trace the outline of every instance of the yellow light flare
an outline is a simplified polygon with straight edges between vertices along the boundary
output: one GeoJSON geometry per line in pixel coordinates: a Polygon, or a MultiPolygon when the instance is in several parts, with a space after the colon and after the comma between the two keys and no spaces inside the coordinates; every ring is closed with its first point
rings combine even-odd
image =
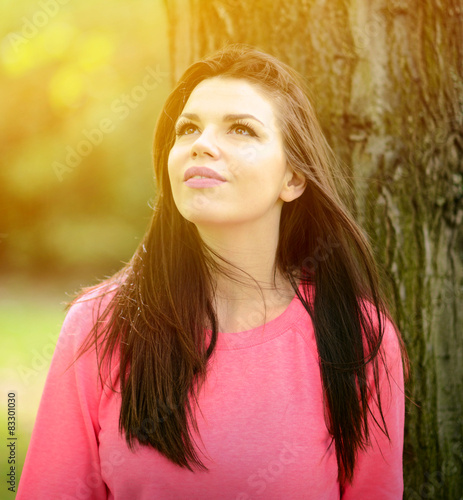
{"type": "Polygon", "coordinates": [[[39,41],[42,50],[51,56],[49,57],[56,59],[64,57],[72,42],[76,34],[76,28],[68,23],[62,22],[55,22],[47,27],[39,41]]]}
{"type": "Polygon", "coordinates": [[[34,57],[34,52],[32,49],[32,42],[19,33],[14,33],[12,32],[5,36],[2,41],[0,57],[3,68],[6,75],[12,77],[17,77],[22,75],[27,72],[36,65],[37,61],[34,57]]]}
{"type": "Polygon", "coordinates": [[[75,35],[75,28],[67,23],[52,23],[38,30],[36,35],[28,38],[21,31],[8,33],[2,41],[0,57],[1,63],[7,75],[11,77],[18,77],[23,75],[34,69],[57,59],[64,57],[75,35]]]}
{"type": "Polygon", "coordinates": [[[92,33],[90,34],[83,34],[76,42],[75,46],[76,58],[75,62],[83,71],[90,72],[108,64],[114,51],[114,43],[109,37],[101,33],[92,33]]]}
{"type": "Polygon", "coordinates": [[[80,69],[73,64],[63,66],[56,71],[49,83],[49,100],[52,107],[56,110],[61,110],[64,108],[69,108],[75,105],[83,95],[85,86],[83,74],[80,69]]]}

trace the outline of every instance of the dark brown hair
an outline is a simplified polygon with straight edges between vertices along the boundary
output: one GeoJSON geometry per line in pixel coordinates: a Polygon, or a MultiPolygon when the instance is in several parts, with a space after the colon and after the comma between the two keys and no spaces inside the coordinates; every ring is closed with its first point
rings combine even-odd
{"type": "Polygon", "coordinates": [[[217,320],[213,305],[213,272],[224,271],[199,236],[196,226],[181,216],[173,200],[167,169],[168,154],[175,141],[174,125],[193,89],[203,80],[218,76],[244,79],[256,86],[274,103],[289,165],[305,177],[308,186],[299,198],[283,205],[275,266],[290,282],[313,322],[318,350],[326,407],[327,426],[333,438],[338,464],[339,482],[352,481],[357,452],[369,443],[368,416],[372,410],[369,405],[378,404],[381,422],[376,422],[387,435],[380,400],[370,402],[369,393],[379,390],[378,362],[382,362],[380,347],[387,313],[379,288],[377,271],[370,248],[362,232],[344,205],[336,186],[342,178],[337,161],[325,139],[307,95],[303,80],[298,73],[272,56],[244,44],[233,44],[190,66],[167,99],[156,125],[154,144],[154,159],[157,193],[151,225],[131,261],[107,283],[112,294],[81,351],[96,346],[100,362],[100,376],[103,362],[118,360],[120,367],[121,408],[119,426],[131,449],[138,442],[156,449],[174,463],[192,470],[192,465],[206,469],[198,458],[191,429],[198,430],[195,415],[198,391],[207,374],[207,364],[217,341],[217,320]],[[330,245],[328,254],[320,255],[320,241],[330,245]],[[370,363],[374,388],[367,381],[367,367],[370,363]],[[209,342],[205,331],[208,325],[212,331],[209,342]],[[298,281],[302,283],[302,295],[298,288],[298,281]]]}

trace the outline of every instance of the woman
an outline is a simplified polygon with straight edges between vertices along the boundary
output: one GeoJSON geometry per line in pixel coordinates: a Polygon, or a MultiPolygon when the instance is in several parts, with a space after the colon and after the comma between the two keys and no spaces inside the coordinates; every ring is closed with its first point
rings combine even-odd
{"type": "Polygon", "coordinates": [[[151,227],[129,264],[109,281],[82,294],[73,304],[64,323],[45,387],[17,498],[204,499],[298,498],[331,499],[402,499],[402,457],[404,414],[402,343],[380,295],[375,267],[368,244],[336,192],[336,162],[323,136],[298,74],[275,58],[250,47],[236,43],[189,67],[165,103],[155,130],[154,159],[158,191],[151,227]]]}

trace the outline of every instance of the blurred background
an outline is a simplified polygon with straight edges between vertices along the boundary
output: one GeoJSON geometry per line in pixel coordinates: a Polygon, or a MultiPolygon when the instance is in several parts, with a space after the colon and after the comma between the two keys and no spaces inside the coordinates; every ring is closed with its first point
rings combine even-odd
{"type": "MultiPolygon", "coordinates": [[[[130,2],[97,0],[45,0],[39,1],[3,0],[0,21],[0,144],[0,308],[2,408],[6,408],[7,392],[17,393],[17,480],[21,471],[45,379],[64,316],[64,305],[80,287],[93,284],[117,271],[131,257],[149,222],[154,189],[151,149],[154,128],[159,111],[170,90],[166,12],[161,0],[134,0],[130,2]]],[[[6,435],[6,410],[0,415],[1,437],[6,435]]],[[[7,469],[6,456],[1,463],[2,478],[7,469]]],[[[2,486],[0,498],[7,490],[2,486]]]]}

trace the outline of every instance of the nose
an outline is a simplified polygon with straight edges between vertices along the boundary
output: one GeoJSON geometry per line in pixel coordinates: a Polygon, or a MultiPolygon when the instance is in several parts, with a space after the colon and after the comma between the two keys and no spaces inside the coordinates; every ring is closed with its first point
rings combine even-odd
{"type": "Polygon", "coordinates": [[[207,156],[214,158],[218,157],[219,153],[219,150],[214,132],[209,128],[203,131],[194,142],[191,147],[191,158],[207,156]]]}

